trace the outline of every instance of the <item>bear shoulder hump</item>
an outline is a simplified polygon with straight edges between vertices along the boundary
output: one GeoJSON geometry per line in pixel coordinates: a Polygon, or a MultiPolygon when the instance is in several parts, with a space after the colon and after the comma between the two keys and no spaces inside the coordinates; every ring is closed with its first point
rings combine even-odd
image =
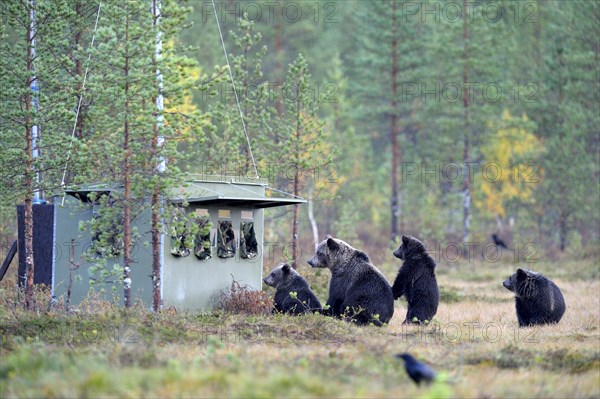
{"type": "Polygon", "coordinates": [[[370,262],[370,260],[368,256],[365,252],[358,250],[357,249],[354,255],[355,260],[358,261],[368,263],[370,262]]]}

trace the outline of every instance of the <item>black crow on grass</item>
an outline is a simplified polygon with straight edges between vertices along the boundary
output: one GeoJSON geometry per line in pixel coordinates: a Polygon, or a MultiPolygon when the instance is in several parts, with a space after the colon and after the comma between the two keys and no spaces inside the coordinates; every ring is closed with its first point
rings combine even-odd
{"type": "Polygon", "coordinates": [[[419,386],[422,380],[428,384],[434,380],[436,376],[436,372],[432,368],[425,364],[418,361],[411,355],[407,353],[396,354],[394,357],[403,359],[405,363],[405,368],[410,378],[419,386]]]}
{"type": "Polygon", "coordinates": [[[507,249],[507,246],[503,240],[499,238],[497,234],[492,234],[492,239],[494,243],[497,247],[501,247],[507,249]]]}

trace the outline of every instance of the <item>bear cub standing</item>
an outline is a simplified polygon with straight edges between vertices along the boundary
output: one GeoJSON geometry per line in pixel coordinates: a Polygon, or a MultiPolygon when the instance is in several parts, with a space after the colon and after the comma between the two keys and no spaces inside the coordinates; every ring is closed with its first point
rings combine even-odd
{"type": "Polygon", "coordinates": [[[372,323],[379,326],[390,321],[393,315],[394,309],[393,298],[390,285],[385,277],[370,261],[367,254],[354,248],[342,240],[335,239],[328,235],[326,239],[318,245],[316,253],[308,262],[313,268],[328,268],[331,272],[327,314],[338,317],[346,317],[351,321],[361,325],[372,323]]]}
{"type": "Polygon", "coordinates": [[[541,274],[527,269],[519,269],[503,282],[503,286],[509,290],[515,293],[515,302],[518,321],[521,327],[543,324],[558,323],[564,314],[566,307],[563,296],[558,286],[550,280],[541,274]]]}
{"type": "Polygon", "coordinates": [[[274,300],[274,310],[286,313],[297,314],[303,314],[307,312],[321,311],[321,304],[310,288],[308,282],[295,270],[288,263],[281,263],[271,271],[269,275],[263,279],[264,283],[277,289],[274,300]]]}
{"type": "Polygon", "coordinates": [[[430,256],[422,242],[411,236],[402,235],[402,240],[401,244],[397,250],[393,252],[394,256],[404,261],[399,271],[392,288],[394,299],[399,299],[403,294],[406,298],[408,303],[408,309],[405,323],[425,323],[430,322],[437,311],[439,300],[439,294],[438,287],[434,271],[436,266],[434,259],[430,256]]]}

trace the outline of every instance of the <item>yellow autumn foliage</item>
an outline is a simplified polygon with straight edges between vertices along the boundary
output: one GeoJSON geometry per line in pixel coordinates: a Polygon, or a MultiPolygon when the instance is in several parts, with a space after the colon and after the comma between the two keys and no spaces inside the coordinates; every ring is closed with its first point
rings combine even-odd
{"type": "MultiPolygon", "coordinates": [[[[181,115],[191,115],[198,111],[196,104],[194,104],[191,90],[185,90],[182,102],[174,103],[167,97],[164,98],[164,122],[165,126],[171,125],[170,120],[181,115]]],[[[180,76],[184,77],[180,80],[180,84],[185,87],[189,87],[195,82],[199,80],[201,76],[201,70],[199,66],[195,66],[191,67],[184,67],[180,72],[180,76]]],[[[163,56],[174,56],[175,42],[171,40],[163,44],[163,56]]],[[[182,126],[177,131],[178,138],[183,140],[189,133],[191,129],[191,126],[182,126]]]]}
{"type": "Polygon", "coordinates": [[[496,132],[481,149],[485,162],[482,169],[482,175],[478,181],[479,194],[475,198],[475,206],[490,213],[490,215],[504,217],[506,213],[506,208],[509,202],[516,201],[527,203],[533,202],[533,193],[541,177],[541,169],[537,161],[543,150],[543,145],[537,137],[521,126],[527,125],[528,119],[524,113],[520,118],[513,117],[508,110],[504,110],[499,124],[490,126],[496,132]]]}
{"type": "Polygon", "coordinates": [[[302,176],[304,183],[313,184],[314,186],[316,197],[322,199],[332,199],[346,178],[340,175],[336,165],[333,161],[325,161],[330,157],[333,152],[332,146],[325,140],[319,138],[320,132],[323,127],[316,116],[303,113],[301,117],[302,121],[300,125],[304,128],[300,146],[302,148],[308,148],[312,147],[311,150],[300,154],[300,161],[309,164],[308,170],[303,171],[302,176]],[[312,182],[306,182],[307,178],[311,178],[312,182]]]}

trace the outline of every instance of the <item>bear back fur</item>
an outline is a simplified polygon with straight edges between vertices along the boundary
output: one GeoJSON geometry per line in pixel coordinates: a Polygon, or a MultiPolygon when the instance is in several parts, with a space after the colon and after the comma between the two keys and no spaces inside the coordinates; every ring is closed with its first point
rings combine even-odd
{"type": "Polygon", "coordinates": [[[401,244],[397,250],[393,252],[394,256],[404,261],[399,271],[392,287],[393,296],[395,300],[405,295],[408,305],[407,315],[405,322],[417,322],[419,323],[431,321],[437,310],[439,302],[439,292],[435,272],[436,263],[426,249],[424,244],[414,237],[402,235],[402,240],[401,244]]]}
{"type": "Polygon", "coordinates": [[[379,326],[390,321],[394,311],[393,298],[390,285],[385,276],[371,263],[367,254],[354,248],[344,241],[329,236],[318,245],[316,253],[308,262],[312,267],[327,268],[331,271],[327,314],[338,317],[345,317],[358,324],[362,325],[372,323],[379,326]]]}
{"type": "Polygon", "coordinates": [[[557,285],[549,279],[541,274],[527,269],[517,269],[516,272],[503,282],[503,286],[509,290],[515,293],[515,304],[518,322],[521,327],[544,324],[558,323],[564,314],[566,309],[566,305],[561,291],[557,285]]]}

